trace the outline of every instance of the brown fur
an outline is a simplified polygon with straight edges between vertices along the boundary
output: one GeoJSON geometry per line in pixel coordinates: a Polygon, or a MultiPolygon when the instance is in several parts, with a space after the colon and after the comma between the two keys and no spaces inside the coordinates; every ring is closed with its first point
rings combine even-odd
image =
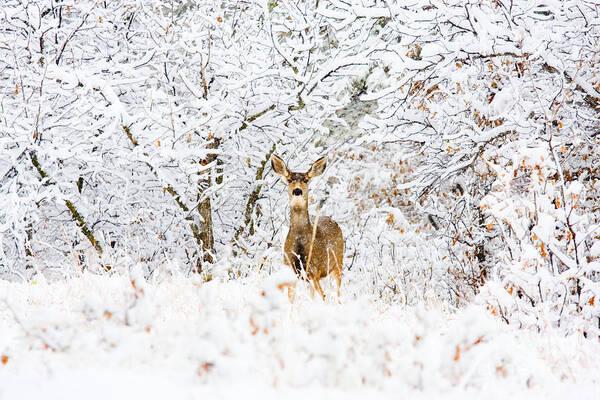
{"type": "Polygon", "coordinates": [[[274,155],[272,159],[272,164],[274,171],[283,176],[287,181],[290,200],[290,228],[284,245],[284,262],[292,267],[299,276],[308,278],[320,295],[324,298],[324,294],[320,285],[319,280],[327,276],[332,271],[338,284],[337,294],[339,298],[343,265],[344,241],[341,229],[337,223],[327,216],[318,216],[317,227],[314,243],[312,243],[313,225],[308,213],[308,182],[313,178],[319,175],[324,171],[326,164],[325,158],[318,159],[306,173],[289,172],[283,160],[274,155]],[[301,195],[294,195],[296,189],[302,191],[301,195]],[[312,244],[312,255],[310,253],[312,244]]]}

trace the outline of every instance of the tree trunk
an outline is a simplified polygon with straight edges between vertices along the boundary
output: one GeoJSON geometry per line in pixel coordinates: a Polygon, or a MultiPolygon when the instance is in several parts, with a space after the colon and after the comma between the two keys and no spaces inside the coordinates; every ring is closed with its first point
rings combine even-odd
{"type": "MultiPolygon", "coordinates": [[[[204,196],[205,191],[211,186],[212,182],[210,170],[205,170],[200,173],[200,178],[198,182],[198,194],[197,199],[199,202],[197,209],[201,219],[198,225],[198,229],[197,238],[199,238],[202,251],[197,260],[196,272],[201,273],[203,263],[210,263],[214,262],[214,239],[212,219],[212,210],[210,196],[204,196]]],[[[207,165],[216,160],[216,154],[209,154],[206,159],[201,160],[201,165],[207,165]]],[[[216,138],[205,147],[208,149],[217,149],[220,144],[220,140],[216,138]]]]}

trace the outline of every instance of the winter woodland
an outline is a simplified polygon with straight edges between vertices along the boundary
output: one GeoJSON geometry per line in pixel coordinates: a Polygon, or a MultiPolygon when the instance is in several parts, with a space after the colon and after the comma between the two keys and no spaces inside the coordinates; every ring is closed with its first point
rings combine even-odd
{"type": "Polygon", "coordinates": [[[600,344],[600,6],[597,1],[433,0],[238,0],[4,0],[0,6],[0,314],[0,392],[16,395],[27,383],[28,371],[45,377],[47,393],[60,393],[65,387],[94,385],[80,370],[102,364],[97,376],[121,388],[114,396],[128,397],[128,385],[165,368],[173,378],[167,386],[146,386],[130,396],[170,394],[232,397],[238,384],[251,397],[328,393],[329,397],[386,392],[426,398],[443,393],[460,396],[492,389],[496,397],[529,391],[558,398],[581,389],[582,398],[598,398],[597,356],[600,344]],[[270,167],[274,153],[286,161],[292,170],[304,171],[321,156],[328,156],[325,173],[311,182],[309,213],[324,199],[322,212],[340,223],[345,239],[344,275],[340,300],[328,283],[325,303],[305,291],[293,305],[277,286],[294,278],[281,256],[290,221],[286,184],[270,167]],[[117,376],[131,366],[140,376],[117,376]]]}

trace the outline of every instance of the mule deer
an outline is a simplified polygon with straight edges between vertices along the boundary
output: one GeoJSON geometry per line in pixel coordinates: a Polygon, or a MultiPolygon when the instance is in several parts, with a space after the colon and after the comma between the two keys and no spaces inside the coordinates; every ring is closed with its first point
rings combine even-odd
{"type": "MultiPolygon", "coordinates": [[[[322,174],[326,166],[326,158],[322,157],[314,163],[306,173],[290,172],[282,159],[273,154],[271,159],[273,170],[284,177],[287,181],[290,204],[290,228],[284,245],[284,262],[293,268],[297,275],[308,278],[312,283],[311,291],[317,290],[324,300],[325,296],[319,281],[332,272],[337,281],[337,293],[339,298],[342,274],[344,246],[344,241],[341,230],[337,223],[327,216],[319,216],[320,207],[318,207],[314,223],[309,219],[308,208],[308,184],[311,179],[322,174]]],[[[290,298],[293,299],[293,289],[290,288],[290,298]]]]}

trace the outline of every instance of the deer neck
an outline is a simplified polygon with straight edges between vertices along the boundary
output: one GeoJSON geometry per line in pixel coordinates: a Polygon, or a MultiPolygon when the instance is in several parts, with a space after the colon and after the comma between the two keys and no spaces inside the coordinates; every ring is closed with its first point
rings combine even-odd
{"type": "Polygon", "coordinates": [[[307,238],[310,237],[312,230],[312,226],[310,222],[307,206],[300,208],[291,208],[290,213],[290,234],[294,235],[294,237],[306,236],[307,238]]]}

